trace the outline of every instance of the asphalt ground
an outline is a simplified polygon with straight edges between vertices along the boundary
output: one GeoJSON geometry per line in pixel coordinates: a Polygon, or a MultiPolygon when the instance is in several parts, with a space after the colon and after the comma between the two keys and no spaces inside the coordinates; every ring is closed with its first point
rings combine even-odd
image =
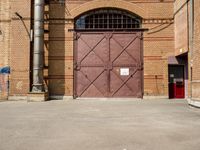
{"type": "Polygon", "coordinates": [[[62,100],[42,102],[11,101],[5,102],[0,102],[0,150],[200,150],[200,109],[190,107],[185,100],[155,100],[109,99],[85,99],[83,100],[78,100],[62,101],[62,100]]]}

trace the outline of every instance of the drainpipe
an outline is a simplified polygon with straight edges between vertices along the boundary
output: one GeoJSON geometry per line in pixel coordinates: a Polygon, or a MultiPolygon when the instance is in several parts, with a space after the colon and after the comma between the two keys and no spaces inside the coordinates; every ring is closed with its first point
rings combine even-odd
{"type": "Polygon", "coordinates": [[[43,66],[44,44],[44,0],[35,0],[34,3],[34,42],[33,67],[33,81],[32,92],[44,92],[43,75],[43,66]]]}
{"type": "Polygon", "coordinates": [[[190,26],[189,30],[190,46],[190,75],[191,73],[190,80],[190,98],[192,98],[192,83],[193,79],[192,81],[193,74],[192,76],[193,58],[193,46],[194,30],[194,0],[190,0],[190,19],[189,28],[190,26]]]}

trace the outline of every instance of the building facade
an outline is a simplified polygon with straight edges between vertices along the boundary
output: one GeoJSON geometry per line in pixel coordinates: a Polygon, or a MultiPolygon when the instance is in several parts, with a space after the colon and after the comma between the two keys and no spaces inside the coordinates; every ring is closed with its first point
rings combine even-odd
{"type": "Polygon", "coordinates": [[[192,33],[191,38],[192,42],[192,51],[190,55],[191,59],[191,69],[192,67],[191,83],[192,84],[191,93],[192,93],[191,96],[192,97],[190,101],[189,102],[190,104],[195,106],[200,107],[200,81],[199,83],[200,75],[199,59],[200,45],[200,17],[200,13],[199,9],[198,9],[200,5],[200,1],[198,0],[194,0],[194,7],[193,5],[194,12],[192,24],[193,30],[191,31],[192,33]]]}
{"type": "MultiPolygon", "coordinates": [[[[191,88],[198,89],[198,82],[197,82],[190,87],[190,57],[189,53],[191,46],[189,30],[190,30],[190,1],[174,0],[94,0],[83,1],[69,0],[64,1],[58,0],[45,1],[44,22],[44,55],[43,59],[44,77],[44,91],[48,92],[50,98],[72,97],[149,97],[154,96],[167,98],[170,94],[174,96],[174,90],[177,81],[177,87],[178,95],[188,98],[192,90],[194,96],[198,92],[191,88]],[[175,73],[177,69],[182,69],[182,73],[175,73]]],[[[11,1],[9,0],[1,0],[0,11],[1,18],[0,27],[1,32],[0,39],[0,67],[6,66],[10,66],[10,75],[4,80],[8,80],[7,95],[9,99],[15,98],[23,99],[32,94],[33,74],[33,48],[34,8],[34,2],[30,0],[11,1]]],[[[198,44],[194,44],[194,49],[193,53],[198,53],[198,44]]],[[[194,42],[198,43],[198,38],[199,34],[194,34],[194,42]]],[[[199,70],[195,69],[195,59],[193,59],[193,72],[199,70]]],[[[198,81],[198,76],[194,76],[195,80],[198,81]]],[[[194,20],[198,22],[197,14],[194,20]]],[[[194,1],[198,4],[198,0],[194,1]]],[[[197,23],[194,23],[197,28],[197,23]]],[[[198,28],[193,29],[198,31],[198,28]]]]}

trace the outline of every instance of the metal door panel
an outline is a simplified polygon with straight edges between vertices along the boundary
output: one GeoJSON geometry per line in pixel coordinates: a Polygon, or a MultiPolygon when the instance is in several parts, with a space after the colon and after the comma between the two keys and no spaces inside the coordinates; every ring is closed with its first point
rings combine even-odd
{"type": "Polygon", "coordinates": [[[143,64],[141,42],[141,33],[127,32],[80,32],[76,34],[75,47],[75,60],[74,64],[75,68],[75,96],[80,97],[142,97],[142,90],[143,64]],[[121,72],[124,69],[129,71],[125,76],[121,72]]]}

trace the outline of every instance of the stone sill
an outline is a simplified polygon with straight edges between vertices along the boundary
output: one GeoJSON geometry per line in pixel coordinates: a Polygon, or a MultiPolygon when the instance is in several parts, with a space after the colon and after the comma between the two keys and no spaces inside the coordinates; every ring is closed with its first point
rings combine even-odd
{"type": "Polygon", "coordinates": [[[31,92],[29,93],[28,93],[27,97],[27,101],[30,102],[38,102],[47,101],[49,97],[48,92],[31,92]]]}
{"type": "Polygon", "coordinates": [[[200,108],[200,99],[197,99],[193,98],[191,99],[187,99],[189,105],[197,108],[200,108]]]}

